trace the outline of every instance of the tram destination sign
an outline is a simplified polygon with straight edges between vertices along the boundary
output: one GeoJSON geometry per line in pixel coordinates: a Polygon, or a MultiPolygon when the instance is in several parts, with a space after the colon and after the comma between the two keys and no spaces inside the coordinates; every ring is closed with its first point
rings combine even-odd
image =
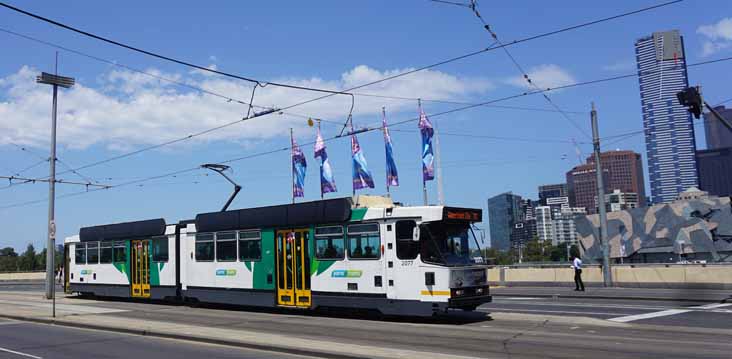
{"type": "Polygon", "coordinates": [[[478,222],[482,221],[482,210],[480,209],[459,208],[453,207],[445,207],[443,213],[443,219],[448,220],[468,221],[473,222],[478,222]]]}

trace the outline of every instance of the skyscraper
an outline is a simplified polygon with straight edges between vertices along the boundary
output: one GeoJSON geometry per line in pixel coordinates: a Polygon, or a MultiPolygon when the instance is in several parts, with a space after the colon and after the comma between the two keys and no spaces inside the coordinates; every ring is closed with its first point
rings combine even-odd
{"type": "Polygon", "coordinates": [[[683,40],[678,30],[657,32],[636,41],[635,46],[646,146],[650,185],[653,203],[664,203],[673,201],[679,193],[692,186],[698,186],[697,169],[695,158],[696,147],[691,114],[676,100],[676,93],[688,87],[688,81],[683,40]]]}
{"type": "Polygon", "coordinates": [[[722,196],[732,196],[732,147],[720,148],[698,151],[696,153],[699,172],[700,189],[708,192],[713,195],[722,196]]]}
{"type": "Polygon", "coordinates": [[[559,184],[554,184],[542,185],[538,187],[539,204],[543,205],[547,205],[546,201],[548,198],[561,197],[568,197],[568,191],[566,182],[559,184]]]}
{"type": "Polygon", "coordinates": [[[521,197],[510,192],[506,192],[488,199],[488,208],[490,232],[491,247],[503,251],[508,251],[511,246],[511,235],[515,227],[516,223],[520,222],[521,218],[521,197]]]}
{"type": "MultiPolygon", "coordinates": [[[[597,209],[595,199],[597,195],[597,182],[595,164],[583,164],[574,167],[573,169],[566,173],[566,177],[570,196],[569,201],[571,207],[576,207],[585,208],[587,212],[591,214],[597,213],[597,209]]],[[[605,193],[608,191],[609,175],[609,169],[603,168],[603,181],[605,193]]]]}
{"type": "MultiPolygon", "coordinates": [[[[718,148],[732,147],[732,132],[713,114],[709,112],[704,113],[704,124],[707,150],[720,149],[718,148]]],[[[719,106],[714,108],[718,113],[728,121],[732,122],[732,109],[726,109],[725,106],[719,106]]]]}
{"type": "MultiPolygon", "coordinates": [[[[645,199],[645,184],[640,154],[627,150],[618,150],[614,151],[608,151],[600,153],[600,161],[603,169],[607,169],[609,172],[607,185],[608,191],[619,190],[624,193],[633,193],[638,196],[637,205],[641,207],[646,206],[645,199]]],[[[590,156],[586,159],[588,164],[594,164],[594,156],[590,156]]]]}

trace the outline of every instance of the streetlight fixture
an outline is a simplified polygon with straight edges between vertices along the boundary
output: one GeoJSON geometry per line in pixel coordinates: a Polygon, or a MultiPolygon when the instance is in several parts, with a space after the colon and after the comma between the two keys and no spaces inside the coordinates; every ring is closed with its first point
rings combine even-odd
{"type": "Polygon", "coordinates": [[[56,53],[56,74],[43,73],[36,78],[36,82],[53,86],[52,113],[50,162],[49,190],[48,233],[46,256],[46,299],[53,299],[53,305],[52,314],[55,318],[55,274],[54,270],[56,225],[55,224],[55,186],[56,178],[55,174],[56,154],[56,135],[57,113],[57,99],[58,87],[67,88],[71,88],[75,83],[75,78],[67,77],[57,75],[58,55],[56,53]]]}

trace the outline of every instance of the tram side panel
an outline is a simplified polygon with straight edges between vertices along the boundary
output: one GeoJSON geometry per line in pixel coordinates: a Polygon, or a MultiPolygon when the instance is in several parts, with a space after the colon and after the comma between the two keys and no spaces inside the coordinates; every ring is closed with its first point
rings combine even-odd
{"type": "Polygon", "coordinates": [[[69,244],[70,257],[69,262],[69,291],[101,296],[120,297],[130,297],[129,262],[129,257],[123,253],[129,252],[129,242],[118,243],[116,248],[114,242],[107,242],[94,241],[90,242],[78,242],[69,244]],[[113,256],[118,253],[117,259],[113,256]]]}
{"type": "Polygon", "coordinates": [[[260,229],[233,230],[197,233],[195,224],[189,224],[181,232],[181,284],[183,296],[187,299],[204,302],[259,306],[274,306],[274,229],[260,229]]]}

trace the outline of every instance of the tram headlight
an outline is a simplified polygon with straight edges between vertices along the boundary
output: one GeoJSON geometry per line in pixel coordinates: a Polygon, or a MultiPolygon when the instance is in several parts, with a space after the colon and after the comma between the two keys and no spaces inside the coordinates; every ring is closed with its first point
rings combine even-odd
{"type": "Polygon", "coordinates": [[[456,290],[454,291],[455,295],[456,296],[460,296],[464,295],[464,290],[460,289],[461,290],[456,290]]]}
{"type": "Polygon", "coordinates": [[[477,288],[475,291],[475,293],[481,295],[479,294],[483,294],[484,290],[482,287],[481,288],[477,288]]]}

